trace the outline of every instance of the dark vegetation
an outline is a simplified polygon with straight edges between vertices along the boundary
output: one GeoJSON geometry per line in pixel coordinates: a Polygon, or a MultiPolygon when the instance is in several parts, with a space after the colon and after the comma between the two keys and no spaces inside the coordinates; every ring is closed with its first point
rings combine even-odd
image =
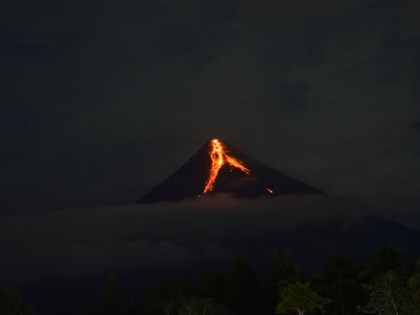
{"type": "MultiPolygon", "coordinates": [[[[162,279],[150,285],[141,297],[131,296],[124,288],[120,287],[116,278],[112,276],[104,286],[98,299],[92,299],[92,303],[78,314],[85,315],[231,315],[295,314],[304,315],[316,314],[347,315],[359,314],[402,315],[420,315],[420,258],[417,262],[408,260],[399,249],[392,245],[383,245],[372,254],[371,259],[362,265],[353,265],[350,259],[340,254],[332,254],[319,270],[305,271],[291,254],[285,253],[275,254],[266,268],[256,271],[245,259],[239,258],[229,268],[222,270],[206,270],[201,272],[198,281],[193,281],[182,278],[170,278],[162,279]]],[[[24,315],[35,314],[18,293],[9,288],[4,288],[0,294],[0,315],[24,315]]],[[[62,315],[68,314],[64,305],[62,315]]]]}

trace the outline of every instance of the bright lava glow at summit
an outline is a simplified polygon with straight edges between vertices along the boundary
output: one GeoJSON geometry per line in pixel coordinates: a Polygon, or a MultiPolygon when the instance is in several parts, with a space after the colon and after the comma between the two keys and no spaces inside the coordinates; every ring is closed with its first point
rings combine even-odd
{"type": "Polygon", "coordinates": [[[220,140],[214,138],[211,142],[211,151],[210,149],[209,154],[211,161],[211,167],[209,171],[209,175],[204,188],[203,193],[209,192],[213,190],[216,179],[220,170],[223,166],[227,164],[240,170],[248,175],[252,172],[247,168],[239,161],[232,156],[228,155],[222,144],[220,140]]]}

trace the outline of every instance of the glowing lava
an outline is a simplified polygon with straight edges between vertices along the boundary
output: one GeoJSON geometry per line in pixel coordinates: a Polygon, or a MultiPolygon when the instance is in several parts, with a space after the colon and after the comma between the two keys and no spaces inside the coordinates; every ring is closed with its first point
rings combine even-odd
{"type": "Polygon", "coordinates": [[[248,175],[252,172],[247,168],[239,161],[232,156],[228,155],[221,142],[217,139],[213,139],[211,142],[211,150],[209,151],[209,155],[212,163],[209,171],[209,175],[204,188],[203,193],[209,192],[213,190],[216,179],[220,170],[223,166],[227,164],[240,170],[248,175]]]}

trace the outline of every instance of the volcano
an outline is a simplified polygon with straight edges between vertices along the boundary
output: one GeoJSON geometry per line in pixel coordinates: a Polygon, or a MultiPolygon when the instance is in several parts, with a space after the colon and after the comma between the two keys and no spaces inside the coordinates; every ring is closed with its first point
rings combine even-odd
{"type": "Polygon", "coordinates": [[[318,194],[325,194],[322,191],[288,176],[247,157],[237,149],[226,142],[218,139],[212,139],[201,148],[183,165],[173,174],[141,198],[137,203],[152,203],[164,201],[174,202],[203,196],[218,193],[230,194],[238,198],[255,198],[263,196],[273,197],[291,194],[295,195],[318,194]]]}

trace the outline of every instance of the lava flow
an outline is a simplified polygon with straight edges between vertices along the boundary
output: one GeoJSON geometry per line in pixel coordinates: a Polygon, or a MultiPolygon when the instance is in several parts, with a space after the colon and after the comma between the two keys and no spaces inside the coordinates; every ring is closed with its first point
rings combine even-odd
{"type": "Polygon", "coordinates": [[[220,140],[214,138],[211,142],[211,149],[209,153],[210,158],[212,163],[209,172],[209,176],[207,180],[204,188],[203,193],[209,192],[213,190],[215,181],[218,175],[219,171],[223,166],[227,164],[233,167],[237,168],[248,175],[252,172],[247,168],[239,161],[233,157],[227,154],[220,140]]]}

